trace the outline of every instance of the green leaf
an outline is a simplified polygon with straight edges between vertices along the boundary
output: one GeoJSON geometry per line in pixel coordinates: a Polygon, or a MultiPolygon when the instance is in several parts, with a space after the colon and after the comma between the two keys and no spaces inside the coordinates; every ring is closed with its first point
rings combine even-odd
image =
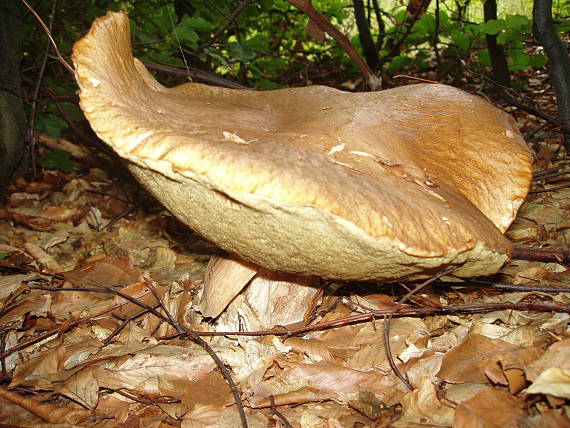
{"type": "Polygon", "coordinates": [[[278,88],[279,85],[276,83],[275,82],[264,79],[257,81],[257,88],[261,90],[269,90],[278,88]]]}
{"type": "Polygon", "coordinates": [[[267,57],[269,58],[264,59],[261,63],[264,73],[272,75],[276,75],[278,71],[286,68],[289,64],[288,62],[279,58],[271,57],[267,57]]]}
{"type": "Polygon", "coordinates": [[[431,66],[428,61],[431,56],[431,54],[426,52],[419,52],[415,57],[414,61],[417,66],[421,69],[427,69],[431,67],[431,66]]]}
{"type": "Polygon", "coordinates": [[[217,66],[228,66],[228,64],[227,60],[223,55],[218,52],[211,50],[207,53],[207,56],[211,58],[217,66]]]}
{"type": "Polygon", "coordinates": [[[536,68],[540,68],[545,66],[547,62],[547,58],[543,55],[531,55],[529,58],[529,63],[531,67],[536,68]]]}
{"type": "Polygon", "coordinates": [[[440,11],[439,16],[440,23],[439,24],[441,29],[446,26],[449,20],[449,18],[448,14],[444,11],[440,11]]]}
{"type": "Polygon", "coordinates": [[[182,43],[186,43],[192,46],[196,45],[200,38],[196,31],[189,27],[185,26],[177,26],[172,32],[172,36],[175,41],[182,43]]]}
{"type": "Polygon", "coordinates": [[[61,131],[67,127],[67,124],[60,116],[50,113],[38,115],[36,122],[36,128],[40,131],[48,135],[58,138],[61,136],[61,131]]]}
{"type": "Polygon", "coordinates": [[[570,20],[566,20],[556,25],[555,24],[556,31],[561,34],[564,33],[570,32],[570,20]]]}
{"type": "Polygon", "coordinates": [[[48,153],[47,155],[40,159],[38,163],[43,167],[47,169],[57,169],[65,173],[69,173],[73,171],[74,166],[69,152],[63,150],[55,149],[48,153]]]}
{"type": "Polygon", "coordinates": [[[479,28],[482,33],[486,34],[495,35],[505,29],[505,24],[504,20],[489,20],[489,21],[479,24],[479,28]]]}
{"type": "Polygon", "coordinates": [[[255,58],[255,54],[251,48],[247,44],[243,43],[239,43],[230,43],[228,46],[228,51],[230,55],[244,62],[247,62],[254,58],[255,58]]]}
{"type": "Polygon", "coordinates": [[[517,30],[506,30],[497,36],[497,42],[500,44],[515,43],[519,44],[527,38],[527,34],[523,31],[517,30]]]}
{"type": "Polygon", "coordinates": [[[481,49],[477,54],[478,57],[482,67],[491,67],[490,55],[487,49],[481,49]]]}
{"type": "Polygon", "coordinates": [[[390,62],[389,67],[389,74],[393,74],[400,71],[401,70],[405,67],[412,63],[412,59],[410,57],[404,56],[399,56],[397,57],[396,57],[390,62]]]}
{"type": "Polygon", "coordinates": [[[251,49],[261,51],[267,51],[271,49],[271,45],[272,39],[266,35],[262,34],[257,34],[247,40],[247,44],[251,49]]]}
{"type": "Polygon", "coordinates": [[[530,64],[530,57],[526,54],[522,48],[508,48],[508,54],[510,58],[509,65],[509,69],[516,71],[523,71],[529,68],[530,64]]]}
{"type": "Polygon", "coordinates": [[[467,51],[470,47],[471,41],[470,37],[464,33],[459,31],[452,34],[451,37],[452,42],[457,45],[458,49],[463,52],[467,51]]]}
{"type": "Polygon", "coordinates": [[[192,17],[184,16],[181,23],[183,26],[191,28],[200,31],[209,31],[214,30],[215,26],[202,17],[192,17]]]}
{"type": "Polygon", "coordinates": [[[153,24],[157,26],[160,34],[168,34],[175,25],[178,24],[178,18],[174,9],[174,7],[171,3],[171,5],[166,5],[157,9],[152,16],[152,20],[153,24]]]}
{"type": "Polygon", "coordinates": [[[523,15],[507,15],[505,21],[506,29],[514,30],[519,31],[524,31],[526,32],[530,30],[531,26],[531,22],[529,18],[523,15]]]}
{"type": "Polygon", "coordinates": [[[0,259],[3,259],[8,257],[9,255],[5,253],[0,253],[0,259]]]}
{"type": "Polygon", "coordinates": [[[413,28],[413,32],[427,34],[432,34],[435,30],[435,17],[431,15],[425,14],[416,22],[413,28]]]}
{"type": "Polygon", "coordinates": [[[268,11],[273,7],[274,0],[259,0],[259,2],[263,10],[268,11]]]}

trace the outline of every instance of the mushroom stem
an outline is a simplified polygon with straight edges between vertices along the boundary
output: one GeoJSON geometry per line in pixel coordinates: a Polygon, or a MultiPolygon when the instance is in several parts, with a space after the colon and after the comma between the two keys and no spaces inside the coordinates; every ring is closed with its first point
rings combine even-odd
{"type": "Polygon", "coordinates": [[[233,258],[214,256],[208,266],[201,300],[199,306],[203,316],[216,318],[216,329],[229,330],[237,330],[244,328],[251,331],[256,330],[270,329],[278,325],[288,325],[303,321],[307,318],[308,313],[322,290],[321,281],[318,277],[306,277],[269,271],[233,258]]]}

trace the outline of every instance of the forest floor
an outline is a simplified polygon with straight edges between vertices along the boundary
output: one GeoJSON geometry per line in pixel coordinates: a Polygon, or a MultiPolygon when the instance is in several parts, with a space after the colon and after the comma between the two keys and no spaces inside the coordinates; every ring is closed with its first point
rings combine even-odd
{"type": "MultiPolygon", "coordinates": [[[[250,427],[284,426],[307,427],[570,427],[570,269],[562,263],[512,260],[496,276],[472,281],[433,284],[405,305],[409,317],[396,313],[390,322],[389,352],[384,338],[385,320],[375,317],[358,322],[342,322],[345,318],[373,310],[402,309],[397,302],[408,290],[399,284],[330,284],[336,291],[323,294],[307,311],[310,330],[299,334],[283,334],[283,328],[256,336],[201,336],[206,345],[178,333],[173,323],[204,333],[214,328],[200,317],[197,304],[208,260],[218,250],[197,238],[124,174],[119,163],[88,148],[43,136],[39,153],[45,169],[21,176],[12,184],[0,214],[0,359],[4,383],[0,388],[0,419],[11,426],[184,427],[238,427],[241,423],[235,397],[209,350],[218,356],[236,385],[250,427]],[[44,157],[49,147],[67,148],[73,159],[44,157]],[[391,366],[392,362],[413,387],[410,391],[391,366]],[[337,322],[334,328],[319,328],[324,322],[337,322]],[[421,312],[427,308],[436,309],[431,316],[421,312]],[[72,171],[61,172],[70,161],[72,171]]],[[[536,155],[534,186],[507,235],[517,246],[565,251],[570,247],[570,162],[559,155],[561,139],[543,120],[506,104],[536,155]]],[[[551,114],[555,103],[545,83],[545,73],[527,78],[521,102],[551,114]]],[[[479,92],[471,80],[466,90],[479,92]]]]}

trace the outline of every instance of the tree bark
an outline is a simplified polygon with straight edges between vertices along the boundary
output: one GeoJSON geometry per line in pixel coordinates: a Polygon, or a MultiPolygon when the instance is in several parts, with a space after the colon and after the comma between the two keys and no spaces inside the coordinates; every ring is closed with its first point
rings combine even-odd
{"type": "Polygon", "coordinates": [[[371,34],[370,28],[366,18],[364,4],[363,0],[353,0],[353,4],[356,22],[359,34],[359,38],[364,56],[369,67],[374,70],[379,61],[378,52],[371,34]]]}
{"type": "Polygon", "coordinates": [[[555,30],[552,15],[552,0],[534,0],[533,7],[533,29],[534,35],[538,42],[543,46],[550,65],[549,69],[552,83],[556,95],[558,106],[558,118],[563,128],[566,153],[570,153],[570,58],[567,49],[555,30]]]}
{"type": "MultiPolygon", "coordinates": [[[[486,34],[487,45],[492,67],[492,76],[495,83],[504,87],[509,87],[511,86],[509,69],[503,46],[497,43],[497,35],[491,34],[486,34]]],[[[484,22],[497,19],[497,5],[496,0],[486,0],[484,4],[484,22]]]]}
{"type": "Polygon", "coordinates": [[[18,0],[4,0],[0,5],[0,133],[0,196],[5,191],[11,175],[21,159],[24,145],[25,115],[21,96],[20,67],[22,56],[20,40],[21,19],[18,0]]]}

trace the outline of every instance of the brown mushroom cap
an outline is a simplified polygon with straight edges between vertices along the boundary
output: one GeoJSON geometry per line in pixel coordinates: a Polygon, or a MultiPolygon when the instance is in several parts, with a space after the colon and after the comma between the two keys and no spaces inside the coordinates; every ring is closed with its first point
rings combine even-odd
{"type": "Polygon", "coordinates": [[[129,22],[127,14],[111,12],[96,20],[88,34],[75,45],[73,54],[82,108],[97,135],[125,159],[134,176],[176,216],[211,242],[246,260],[269,269],[345,280],[396,279],[416,276],[454,265],[460,277],[495,273],[509,256],[510,243],[502,234],[511,223],[527,193],[531,177],[531,156],[511,117],[477,96],[441,84],[421,84],[371,93],[348,93],[322,86],[285,89],[264,92],[226,89],[191,83],[168,89],[159,84],[131,53],[129,22]]]}

